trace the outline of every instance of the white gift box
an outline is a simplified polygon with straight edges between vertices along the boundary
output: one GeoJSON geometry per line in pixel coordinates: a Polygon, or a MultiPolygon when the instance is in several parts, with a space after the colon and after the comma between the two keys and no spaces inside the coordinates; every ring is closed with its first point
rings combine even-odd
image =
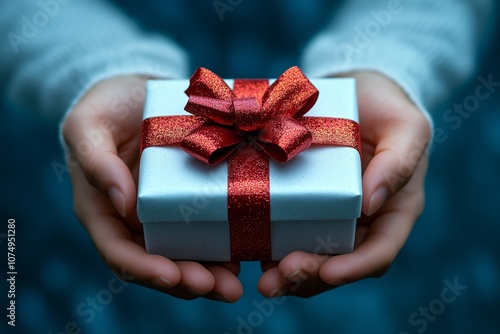
{"type": "MultiPolygon", "coordinates": [[[[231,261],[227,198],[228,166],[226,160],[215,166],[206,165],[185,152],[177,145],[159,147],[149,147],[143,151],[140,162],[137,213],[143,225],[146,249],[149,253],[162,255],[170,259],[205,261],[231,261]]],[[[288,162],[280,163],[270,159],[271,256],[273,260],[280,260],[291,252],[298,250],[321,254],[341,254],[353,251],[356,221],[361,211],[361,163],[359,154],[354,148],[319,145],[314,145],[288,162]]],[[[310,81],[319,91],[318,101],[305,116],[345,118],[358,122],[358,118],[354,79],[341,78],[337,79],[315,79],[310,81]]],[[[188,98],[184,92],[189,85],[189,80],[154,80],[148,82],[144,118],[162,116],[191,115],[183,110],[188,98]]],[[[231,88],[234,80],[224,80],[231,88]]]]}

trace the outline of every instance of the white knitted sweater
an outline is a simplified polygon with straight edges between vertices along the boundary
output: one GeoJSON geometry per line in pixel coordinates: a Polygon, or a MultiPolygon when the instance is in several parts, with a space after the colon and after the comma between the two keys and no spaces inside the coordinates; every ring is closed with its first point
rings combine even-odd
{"type": "MultiPolygon", "coordinates": [[[[134,21],[103,0],[15,0],[0,3],[0,28],[5,42],[0,44],[0,86],[10,100],[22,107],[48,115],[59,117],[73,105],[85,91],[99,80],[120,74],[144,74],[156,77],[187,77],[187,57],[181,49],[165,35],[157,35],[143,32],[134,21]]],[[[339,3],[340,7],[332,16],[332,23],[312,41],[304,52],[302,67],[308,76],[315,77],[362,69],[376,70],[391,78],[403,88],[424,113],[473,73],[476,61],[478,46],[485,31],[493,4],[493,0],[352,0],[339,3]]]]}

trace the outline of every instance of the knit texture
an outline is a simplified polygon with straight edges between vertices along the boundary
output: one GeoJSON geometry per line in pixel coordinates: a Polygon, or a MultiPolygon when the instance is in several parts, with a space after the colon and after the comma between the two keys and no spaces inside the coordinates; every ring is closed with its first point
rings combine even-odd
{"type": "MultiPolygon", "coordinates": [[[[187,77],[187,56],[174,42],[166,37],[144,32],[136,22],[105,1],[95,0],[18,0],[0,3],[0,30],[7,32],[7,43],[0,44],[0,83],[10,99],[20,106],[49,116],[60,117],[76,103],[84,93],[98,81],[117,75],[140,74],[161,78],[187,77]]],[[[477,48],[484,31],[493,0],[460,1],[454,0],[370,0],[342,1],[331,14],[331,24],[313,40],[305,50],[302,65],[306,74],[312,77],[323,77],[356,70],[375,70],[389,77],[399,85],[422,111],[430,110],[450,92],[473,73],[477,48]]],[[[189,15],[196,11],[196,3],[180,14],[189,15]]],[[[293,21],[283,22],[278,23],[293,26],[293,21]]],[[[289,6],[297,6],[298,2],[290,1],[289,6]]],[[[139,2],[129,2],[134,6],[141,6],[139,2]]],[[[190,6],[184,2],[180,7],[190,6]]]]}
{"type": "Polygon", "coordinates": [[[181,49],[165,37],[144,33],[128,18],[115,8],[102,1],[92,0],[50,0],[36,1],[22,0],[5,2],[0,7],[0,31],[7,31],[8,43],[2,43],[0,47],[0,80],[5,86],[9,98],[21,107],[39,112],[46,116],[60,117],[96,82],[116,75],[139,74],[162,78],[176,78],[186,76],[187,70],[186,56],[181,49]]]}
{"type": "Polygon", "coordinates": [[[377,71],[395,81],[427,116],[432,121],[427,112],[444,100],[451,91],[466,80],[474,71],[477,58],[478,46],[484,33],[493,4],[491,0],[460,1],[452,0],[428,1],[422,0],[418,1],[406,0],[397,1],[379,0],[372,1],[352,0],[346,2],[343,8],[334,18],[329,27],[315,38],[308,47],[304,55],[304,66],[306,73],[312,76],[326,76],[363,69],[377,71]]]}

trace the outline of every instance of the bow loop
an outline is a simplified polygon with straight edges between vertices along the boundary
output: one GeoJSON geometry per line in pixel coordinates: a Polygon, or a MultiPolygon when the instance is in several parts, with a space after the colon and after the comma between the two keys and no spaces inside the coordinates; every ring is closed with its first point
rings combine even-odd
{"type": "Polygon", "coordinates": [[[203,162],[209,165],[214,165],[222,161],[231,154],[236,147],[244,140],[245,136],[234,130],[218,126],[210,125],[200,127],[197,131],[196,131],[185,137],[181,144],[181,148],[186,152],[203,162]]]}
{"type": "Polygon", "coordinates": [[[202,126],[184,139],[181,146],[186,151],[203,162],[210,164],[215,164],[221,161],[230,154],[238,144],[248,138],[262,148],[268,155],[281,162],[288,161],[310,146],[312,141],[312,135],[309,130],[294,119],[302,116],[313,106],[318,97],[318,91],[296,66],[286,71],[269,87],[267,79],[234,80],[234,91],[232,91],[220,77],[206,69],[200,68],[195,72],[190,81],[190,85],[185,92],[189,97],[185,110],[193,114],[207,119],[217,124],[202,126]]]}
{"type": "Polygon", "coordinates": [[[234,95],[231,89],[225,82],[223,79],[213,72],[205,68],[199,67],[192,76],[190,80],[190,86],[186,89],[185,94],[189,96],[196,96],[205,97],[224,100],[227,101],[232,101],[234,95]]]}
{"type": "Polygon", "coordinates": [[[194,95],[189,97],[188,101],[184,109],[194,115],[206,117],[214,122],[222,125],[229,126],[234,124],[234,113],[233,102],[220,99],[218,99],[194,95]]]}
{"type": "Polygon", "coordinates": [[[319,95],[319,92],[296,65],[283,73],[267,90],[262,99],[263,103],[262,109],[273,115],[284,114],[295,118],[299,118],[309,111],[316,102],[319,95]]]}
{"type": "Polygon", "coordinates": [[[307,128],[291,117],[283,115],[278,115],[269,121],[262,130],[260,130],[257,137],[260,145],[267,154],[280,162],[287,162],[301,152],[309,148],[312,143],[312,134],[307,128]]]}

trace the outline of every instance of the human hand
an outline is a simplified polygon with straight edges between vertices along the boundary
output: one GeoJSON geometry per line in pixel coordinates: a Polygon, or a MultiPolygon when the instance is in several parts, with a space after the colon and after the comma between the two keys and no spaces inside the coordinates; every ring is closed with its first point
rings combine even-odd
{"type": "Polygon", "coordinates": [[[123,76],[105,80],[95,85],[79,102],[64,121],[62,130],[65,141],[68,147],[68,164],[71,168],[75,213],[92,238],[96,247],[108,266],[126,280],[161,291],[179,298],[192,299],[202,296],[212,299],[234,302],[242,295],[242,287],[237,277],[239,270],[239,263],[200,263],[188,261],[172,261],[162,256],[146,253],[141,225],[136,214],[136,187],[138,175],[139,150],[146,78],[138,76],[123,76]]]}
{"type": "Polygon", "coordinates": [[[279,262],[263,262],[261,266],[264,272],[258,283],[258,289],[264,296],[273,297],[287,294],[305,297],[309,297],[342,285],[369,277],[378,277],[386,272],[403,246],[424,206],[424,182],[428,158],[426,152],[427,143],[430,139],[430,126],[424,114],[416,108],[403,91],[393,82],[381,74],[368,72],[353,72],[348,76],[356,78],[362,144],[363,164],[363,189],[362,216],[357,222],[354,251],[349,254],[333,256],[313,254],[298,251],[290,254],[279,262]]]}

